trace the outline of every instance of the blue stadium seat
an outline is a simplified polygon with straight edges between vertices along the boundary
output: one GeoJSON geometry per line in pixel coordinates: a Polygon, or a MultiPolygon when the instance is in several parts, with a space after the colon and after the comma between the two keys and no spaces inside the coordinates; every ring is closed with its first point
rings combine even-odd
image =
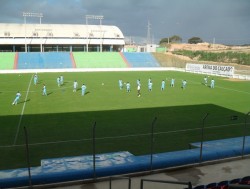
{"type": "Polygon", "coordinates": [[[126,59],[131,66],[132,67],[136,68],[137,67],[160,67],[159,64],[156,60],[151,53],[145,53],[129,52],[124,52],[123,54],[126,59]]]}
{"type": "Polygon", "coordinates": [[[73,66],[70,56],[70,53],[68,52],[43,52],[45,53],[37,52],[33,52],[29,53],[19,53],[19,55],[17,69],[51,69],[68,68],[72,68],[73,66]]]}

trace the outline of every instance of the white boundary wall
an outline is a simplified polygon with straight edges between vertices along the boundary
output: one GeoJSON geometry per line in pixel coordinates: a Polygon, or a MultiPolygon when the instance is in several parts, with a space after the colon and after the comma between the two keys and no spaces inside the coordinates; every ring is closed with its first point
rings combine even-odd
{"type": "Polygon", "coordinates": [[[246,80],[250,80],[250,75],[246,75],[234,74],[230,76],[213,73],[202,72],[195,70],[186,70],[185,68],[165,67],[160,67],[154,68],[151,67],[147,68],[81,68],[53,69],[29,69],[9,70],[0,70],[0,74],[11,74],[16,73],[20,74],[25,73],[42,73],[69,72],[105,72],[124,71],[177,71],[194,73],[201,74],[212,75],[224,77],[228,77],[237,79],[246,80]]]}
{"type": "Polygon", "coordinates": [[[207,64],[199,64],[187,63],[186,66],[186,71],[191,72],[199,72],[210,75],[217,75],[222,76],[233,77],[234,73],[234,67],[232,66],[213,65],[207,64]]]}
{"type": "Polygon", "coordinates": [[[186,66],[186,70],[184,71],[188,72],[200,74],[212,75],[217,76],[233,78],[237,79],[246,80],[250,80],[250,75],[246,75],[236,74],[234,72],[235,68],[232,66],[211,65],[207,64],[197,64],[187,63],[186,66]]]}
{"type": "Polygon", "coordinates": [[[149,67],[145,67],[143,68],[76,68],[58,69],[26,69],[8,70],[0,70],[0,74],[6,73],[41,73],[66,72],[105,72],[126,71],[172,71],[180,71],[185,72],[185,69],[181,68],[167,67],[154,67],[156,68],[149,67]]]}

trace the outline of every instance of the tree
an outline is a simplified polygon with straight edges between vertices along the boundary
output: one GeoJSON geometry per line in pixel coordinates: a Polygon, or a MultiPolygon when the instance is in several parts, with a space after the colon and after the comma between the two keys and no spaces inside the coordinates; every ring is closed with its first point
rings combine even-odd
{"type": "Polygon", "coordinates": [[[204,41],[200,38],[198,37],[193,37],[189,39],[188,38],[188,43],[190,44],[194,44],[201,43],[204,41]]]}
{"type": "Polygon", "coordinates": [[[182,38],[179,36],[175,35],[167,38],[164,38],[160,40],[160,45],[165,45],[171,43],[178,43],[182,42],[182,38]]]}
{"type": "Polygon", "coordinates": [[[173,36],[172,35],[169,39],[169,42],[172,43],[181,43],[182,42],[182,38],[180,36],[176,35],[173,36]]]}
{"type": "Polygon", "coordinates": [[[169,42],[169,38],[164,38],[160,40],[160,44],[167,43],[169,42]]]}

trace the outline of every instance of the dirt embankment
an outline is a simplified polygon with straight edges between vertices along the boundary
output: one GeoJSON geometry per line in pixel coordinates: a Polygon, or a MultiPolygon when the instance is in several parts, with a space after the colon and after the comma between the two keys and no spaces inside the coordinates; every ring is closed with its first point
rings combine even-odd
{"type": "Polygon", "coordinates": [[[181,50],[204,51],[208,51],[225,52],[229,50],[231,51],[232,50],[236,52],[242,52],[242,51],[250,53],[250,47],[238,47],[236,46],[234,47],[216,44],[212,45],[213,44],[204,43],[200,43],[202,44],[173,44],[169,47],[169,51],[165,53],[153,53],[158,62],[164,67],[172,67],[185,68],[186,64],[187,63],[191,63],[210,64],[214,64],[219,65],[217,64],[224,65],[230,65],[235,67],[235,72],[241,74],[245,74],[250,75],[250,66],[236,64],[234,63],[213,62],[207,61],[201,61],[195,60],[185,56],[172,54],[172,51],[177,50],[181,50]]]}
{"type": "Polygon", "coordinates": [[[228,51],[241,52],[250,53],[250,46],[230,46],[219,44],[202,43],[194,44],[188,44],[182,43],[184,44],[171,44],[169,47],[169,52],[175,51],[178,50],[182,50],[199,51],[207,51],[224,52],[228,51]]]}

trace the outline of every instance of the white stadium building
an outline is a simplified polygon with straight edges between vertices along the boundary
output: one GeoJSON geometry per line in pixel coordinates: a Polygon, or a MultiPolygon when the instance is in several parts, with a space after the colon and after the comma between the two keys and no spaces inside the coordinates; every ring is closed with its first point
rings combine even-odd
{"type": "Polygon", "coordinates": [[[118,27],[109,25],[83,25],[61,24],[20,24],[4,23],[0,23],[0,52],[38,52],[61,51],[74,52],[78,51],[93,52],[113,52],[122,51],[125,44],[124,35],[118,27]]]}

